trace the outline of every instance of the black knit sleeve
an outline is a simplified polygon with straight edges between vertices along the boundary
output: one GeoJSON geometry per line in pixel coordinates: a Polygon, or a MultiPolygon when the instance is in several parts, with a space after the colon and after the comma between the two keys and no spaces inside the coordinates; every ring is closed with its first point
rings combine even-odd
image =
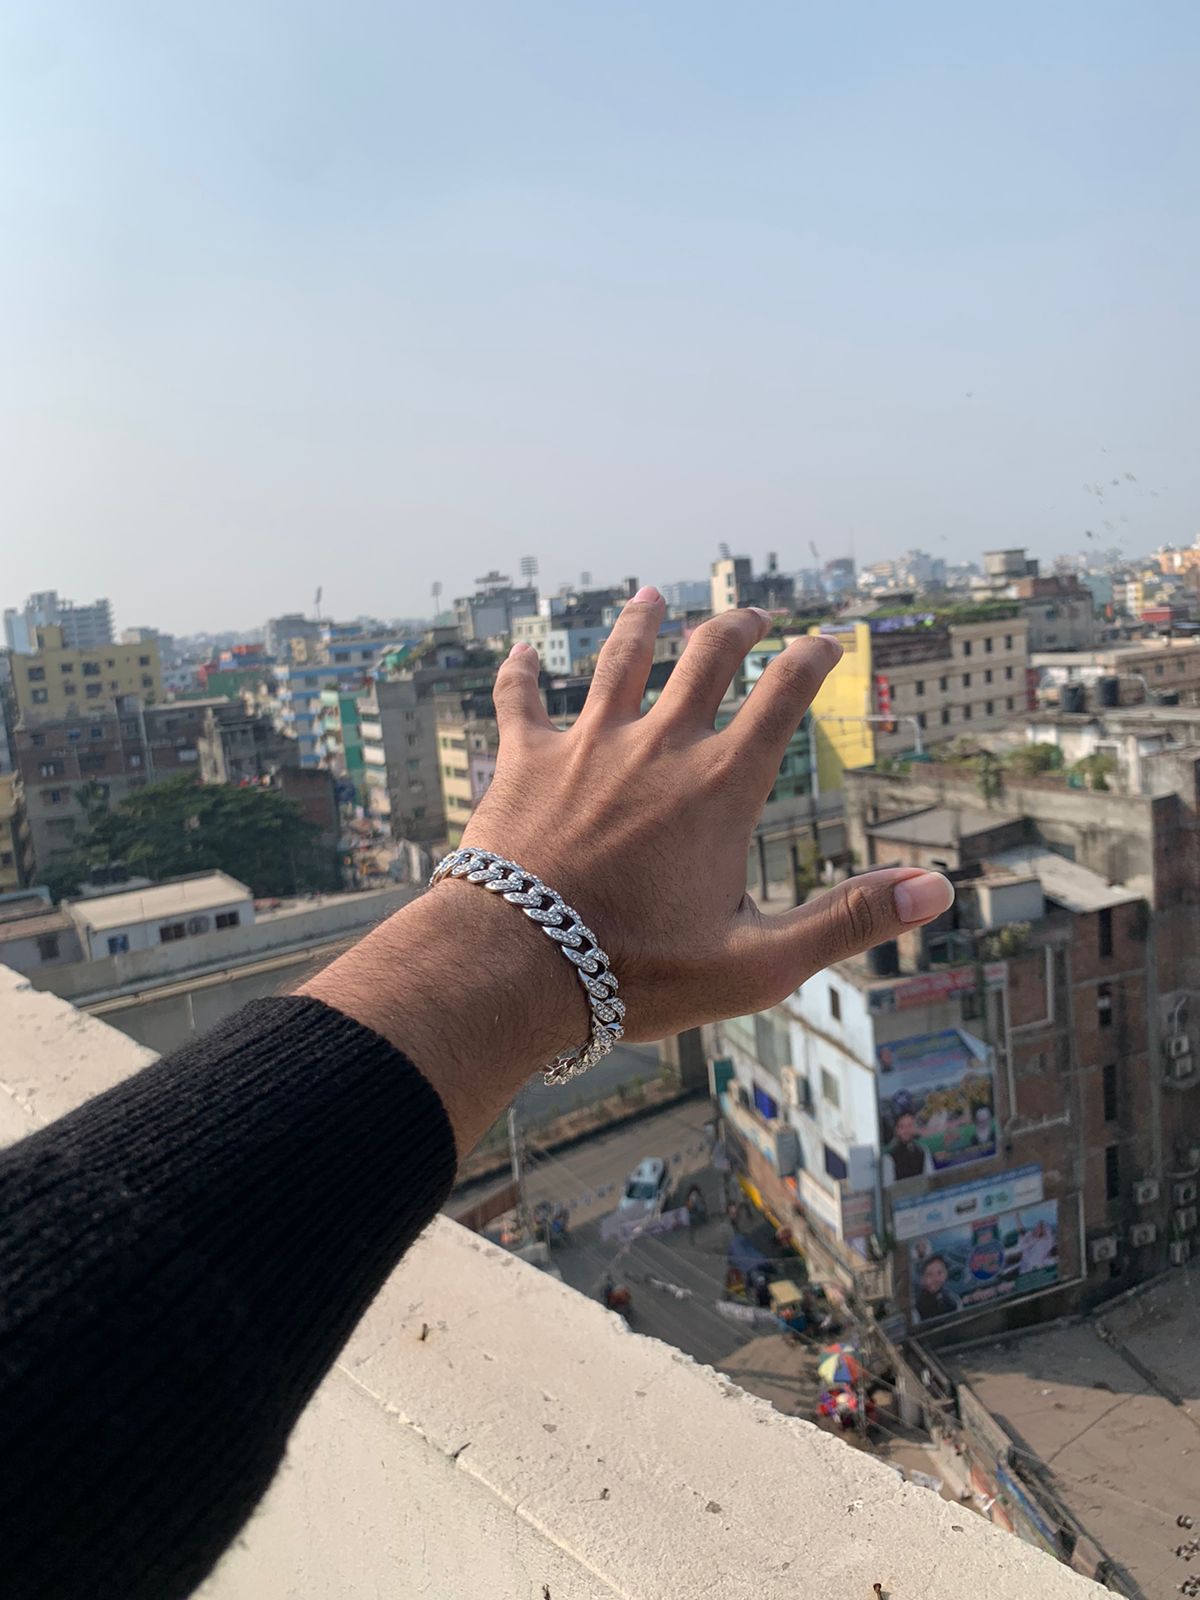
{"type": "Polygon", "coordinates": [[[252,1003],[214,1030],[0,1155],[0,1420],[5,1486],[0,1495],[0,1589],[6,1597],[160,1600],[187,1595],[206,1575],[272,1480],[296,1419],[352,1329],[409,1244],[442,1204],[453,1181],[456,1147],[441,1101],[409,1061],[377,1035],[310,998],[280,998],[252,1003]]]}

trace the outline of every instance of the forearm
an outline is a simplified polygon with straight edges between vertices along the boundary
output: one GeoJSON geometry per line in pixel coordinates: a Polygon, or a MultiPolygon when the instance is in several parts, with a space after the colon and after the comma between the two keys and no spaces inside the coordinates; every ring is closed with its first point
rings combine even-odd
{"type": "Polygon", "coordinates": [[[12,1474],[0,1507],[6,1594],[164,1599],[189,1593],[249,1513],[279,1464],[289,1430],[366,1306],[450,1189],[456,1157],[446,1117],[429,1085],[386,1042],[311,1000],[258,1001],[214,1031],[0,1156],[0,1409],[12,1474]]]}

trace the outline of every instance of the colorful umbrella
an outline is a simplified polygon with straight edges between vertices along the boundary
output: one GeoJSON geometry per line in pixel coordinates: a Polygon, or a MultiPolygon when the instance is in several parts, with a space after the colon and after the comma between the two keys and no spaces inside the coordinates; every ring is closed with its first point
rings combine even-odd
{"type": "Polygon", "coordinates": [[[834,1352],[827,1355],[818,1363],[817,1374],[830,1387],[841,1384],[855,1385],[862,1374],[862,1368],[856,1357],[850,1353],[834,1352]]]}

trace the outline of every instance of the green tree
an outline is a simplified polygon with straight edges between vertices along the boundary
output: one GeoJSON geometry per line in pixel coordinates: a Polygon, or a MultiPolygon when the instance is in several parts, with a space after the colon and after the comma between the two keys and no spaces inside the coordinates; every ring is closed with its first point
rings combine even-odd
{"type": "Polygon", "coordinates": [[[319,829],[304,818],[296,804],[273,789],[199,784],[189,776],[182,776],[139,789],[112,808],[88,805],[89,832],[79,841],[73,860],[56,875],[60,882],[73,880],[75,889],[97,867],[122,864],[134,873],[156,881],[189,873],[221,870],[247,884],[256,896],[281,895],[337,887],[336,862],[319,844],[319,829]]]}

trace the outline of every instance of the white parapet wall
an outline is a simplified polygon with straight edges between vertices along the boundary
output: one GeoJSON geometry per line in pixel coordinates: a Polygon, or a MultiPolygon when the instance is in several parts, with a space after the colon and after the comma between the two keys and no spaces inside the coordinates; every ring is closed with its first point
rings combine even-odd
{"type": "MultiPolygon", "coordinates": [[[[1105,1592],[971,1513],[907,1483],[874,1459],[802,1421],[788,1418],[682,1354],[633,1332],[601,1306],[440,1218],[401,1264],[363,1320],[295,1431],[284,1468],[259,1510],[201,1593],[211,1600],[403,1600],[420,1595],[436,1600],[669,1600],[872,1600],[877,1582],[887,1600],[1078,1600],[1105,1592]]],[[[151,1056],[130,1040],[0,968],[0,1140],[18,1137],[144,1064],[151,1056]]]]}

